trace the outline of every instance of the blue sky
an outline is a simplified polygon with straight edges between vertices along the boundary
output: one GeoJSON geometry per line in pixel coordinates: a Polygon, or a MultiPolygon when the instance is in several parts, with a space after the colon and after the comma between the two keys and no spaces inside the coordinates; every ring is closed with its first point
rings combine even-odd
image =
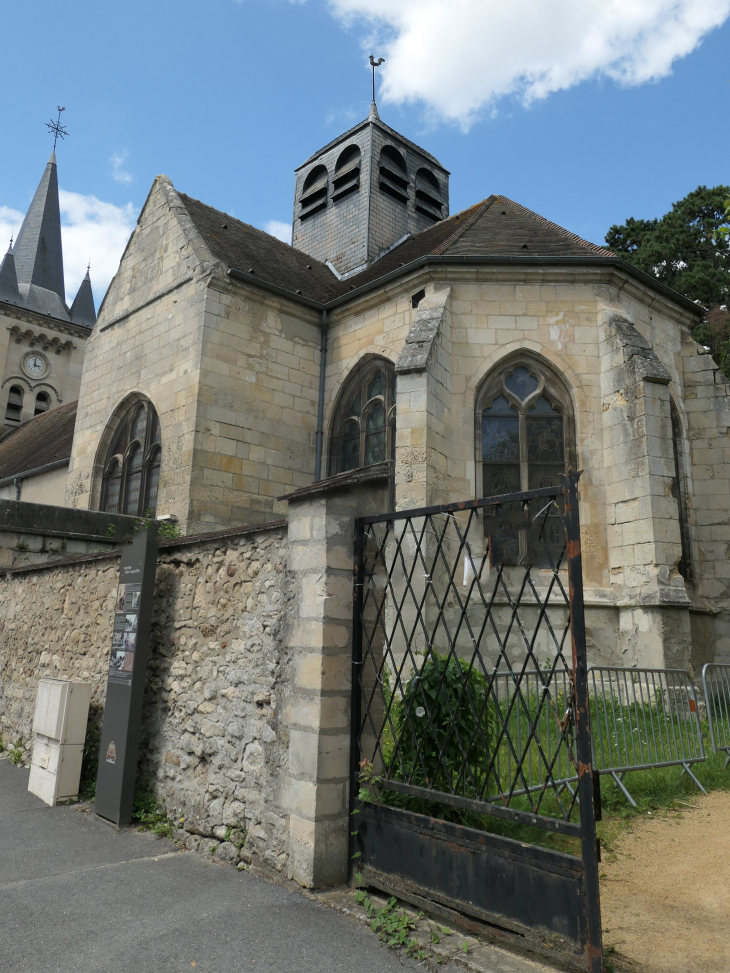
{"type": "Polygon", "coordinates": [[[44,126],[60,103],[70,135],[58,148],[68,286],[71,297],[90,257],[98,303],[155,174],[166,173],[179,189],[257,226],[292,220],[293,169],[320,146],[367,114],[370,97],[367,53],[386,54],[379,105],[384,120],[434,153],[451,172],[452,213],[494,192],[503,193],[589,239],[601,242],[609,226],[630,216],[658,216],[699,184],[730,183],[730,0],[632,0],[647,15],[626,30],[623,0],[530,0],[515,0],[506,14],[495,0],[176,0],[125,0],[116,4],[37,1],[3,6],[5,83],[0,90],[3,154],[0,170],[0,232],[6,233],[28,206],[53,143],[44,126]]]}

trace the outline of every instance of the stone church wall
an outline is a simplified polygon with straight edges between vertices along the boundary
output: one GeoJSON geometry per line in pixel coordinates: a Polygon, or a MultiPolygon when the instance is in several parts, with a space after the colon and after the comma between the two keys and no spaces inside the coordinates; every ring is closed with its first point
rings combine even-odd
{"type": "Polygon", "coordinates": [[[594,614],[595,660],[617,664],[694,665],[725,651],[727,609],[725,530],[730,512],[730,480],[724,458],[727,451],[727,385],[718,378],[718,370],[690,337],[691,319],[687,312],[610,268],[578,271],[574,268],[520,268],[518,281],[512,268],[447,267],[416,273],[331,315],[327,376],[326,429],[330,426],[340,389],[357,363],[372,353],[397,361],[396,506],[406,508],[481,495],[480,465],[476,461],[475,400],[485,375],[512,354],[529,352],[563,378],[573,400],[577,465],[581,470],[581,526],[587,602],[594,614]],[[673,496],[674,462],[670,410],[673,401],[682,424],[682,460],[694,575],[687,585],[676,569],[682,555],[677,499],[673,496]],[[611,351],[606,328],[618,316],[634,336],[620,353],[611,351]],[[656,361],[657,375],[645,375],[633,359],[643,341],[656,361]],[[424,361],[412,368],[409,341],[424,361]],[[413,309],[411,296],[424,287],[426,297],[413,309]],[[437,317],[429,341],[429,317],[437,317]]]}
{"type": "Polygon", "coordinates": [[[97,324],[87,346],[68,482],[67,505],[98,510],[101,468],[115,428],[109,423],[115,412],[141,395],[150,399],[159,414],[162,428],[162,469],[158,500],[158,514],[175,514],[184,529],[188,518],[191,471],[202,338],[202,318],[209,265],[200,261],[200,240],[166,177],[157,177],[115,277],[99,312],[97,324]]]}
{"type": "MultiPolygon", "coordinates": [[[[236,841],[247,830],[243,859],[279,874],[288,872],[289,812],[278,805],[277,788],[286,769],[290,728],[282,715],[282,699],[288,685],[289,657],[281,636],[288,599],[286,527],[274,526],[268,529],[240,531],[183,544],[166,542],[160,547],[141,747],[140,780],[149,780],[170,811],[185,821],[179,835],[191,849],[200,845],[225,860],[238,860],[236,841]]],[[[92,709],[97,712],[104,706],[114,600],[118,575],[118,554],[26,569],[0,579],[0,734],[7,746],[19,739],[30,749],[37,681],[44,676],[84,679],[93,685],[92,709]]]]}
{"type": "Polygon", "coordinates": [[[216,279],[211,282],[206,295],[200,366],[189,519],[186,528],[189,534],[235,523],[256,523],[285,513],[286,505],[275,498],[313,481],[321,335],[319,315],[311,310],[240,285],[216,279]]]}

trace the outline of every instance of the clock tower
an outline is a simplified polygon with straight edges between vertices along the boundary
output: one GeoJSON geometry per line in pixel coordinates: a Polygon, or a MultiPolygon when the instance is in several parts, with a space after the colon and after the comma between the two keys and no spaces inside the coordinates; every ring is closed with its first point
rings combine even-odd
{"type": "Polygon", "coordinates": [[[70,307],[66,304],[56,157],[53,151],[14,244],[10,246],[0,266],[0,436],[35,416],[78,398],[86,341],[96,321],[93,295],[88,271],[70,307]]]}

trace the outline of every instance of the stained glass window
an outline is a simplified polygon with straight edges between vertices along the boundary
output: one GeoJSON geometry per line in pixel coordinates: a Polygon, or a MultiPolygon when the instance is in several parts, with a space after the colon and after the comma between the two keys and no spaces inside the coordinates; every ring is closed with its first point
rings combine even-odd
{"type": "Polygon", "coordinates": [[[332,427],[329,467],[330,475],[379,463],[392,457],[394,446],[394,428],[395,422],[394,389],[395,382],[393,365],[388,361],[377,357],[358,367],[348,380],[343,390],[332,427]]]}
{"type": "Polygon", "coordinates": [[[155,409],[148,401],[136,404],[124,412],[115,432],[106,456],[101,492],[100,509],[110,513],[123,513],[135,516],[142,516],[147,513],[155,515],[160,476],[161,454],[161,434],[160,421],[155,409]]]}
{"type": "MultiPolygon", "coordinates": [[[[489,376],[477,400],[477,416],[482,477],[481,496],[494,496],[558,485],[569,463],[572,414],[569,396],[564,386],[548,369],[531,360],[525,359],[514,362],[489,376]]],[[[508,564],[532,555],[528,548],[527,531],[518,524],[504,522],[504,514],[497,511],[495,516],[499,524],[485,522],[485,528],[498,537],[508,564]]],[[[549,550],[560,544],[561,537],[556,509],[545,522],[545,537],[549,550]]]]}

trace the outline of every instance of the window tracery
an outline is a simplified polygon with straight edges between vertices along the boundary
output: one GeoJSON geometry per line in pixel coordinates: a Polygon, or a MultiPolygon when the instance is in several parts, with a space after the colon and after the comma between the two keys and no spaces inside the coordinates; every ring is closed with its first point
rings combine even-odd
{"type": "Polygon", "coordinates": [[[151,402],[135,403],[127,410],[117,428],[105,458],[100,509],[110,513],[122,513],[134,516],[154,515],[157,505],[161,457],[161,432],[159,418],[151,402]]]}
{"type": "Polygon", "coordinates": [[[385,359],[375,358],[358,367],[348,381],[341,395],[333,423],[330,453],[330,475],[380,463],[392,457],[394,446],[395,404],[394,388],[395,384],[395,374],[393,364],[385,359]]]}
{"type": "MultiPolygon", "coordinates": [[[[562,382],[546,367],[530,357],[522,356],[500,367],[487,378],[478,396],[476,410],[477,464],[482,480],[476,484],[480,496],[492,496],[562,485],[561,473],[574,463],[574,423],[570,398],[562,382]]],[[[528,555],[526,532],[504,523],[500,532],[506,563],[518,563],[528,555]]],[[[556,511],[548,519],[544,535],[550,551],[560,546],[561,536],[556,511]]],[[[494,527],[485,516],[485,530],[493,531],[494,527]]],[[[541,561],[542,555],[531,552],[541,561]]]]}

